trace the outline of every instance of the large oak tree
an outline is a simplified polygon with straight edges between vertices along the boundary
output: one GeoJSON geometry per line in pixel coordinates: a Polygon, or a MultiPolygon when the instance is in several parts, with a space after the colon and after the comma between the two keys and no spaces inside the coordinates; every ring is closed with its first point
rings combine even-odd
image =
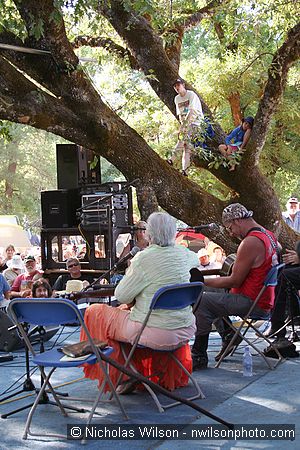
{"type": "MultiPolygon", "coordinates": [[[[12,26],[3,26],[0,35],[0,43],[16,47],[0,46],[0,118],[45,130],[88,148],[103,156],[119,169],[128,180],[139,179],[136,184],[141,212],[144,218],[159,205],[173,215],[191,225],[211,221],[220,222],[222,210],[230,201],[239,201],[255,211],[255,218],[263,225],[278,232],[280,240],[285,245],[292,245],[297,236],[282,222],[279,202],[270,182],[261,172],[259,163],[273,115],[284,93],[290,67],[300,58],[300,23],[296,24],[287,31],[268,68],[268,79],[264,86],[258,106],[250,142],[236,171],[230,172],[224,167],[208,169],[208,162],[195,154],[193,163],[200,170],[210,170],[214,176],[230,189],[231,199],[224,202],[200,186],[180,175],[171,167],[148,145],[146,141],[105,103],[85,73],[74,49],[82,45],[99,45],[127,60],[133,69],[143,72],[152,88],[159,98],[175,116],[173,81],[178,77],[183,39],[186,31],[197,25],[204,19],[211,19],[220,41],[224,40],[224,28],[219,12],[230,4],[229,0],[213,0],[201,9],[196,1],[180,2],[181,6],[176,17],[172,17],[171,24],[156,20],[154,7],[150,12],[142,8],[143,4],[153,4],[160,7],[167,2],[119,1],[97,1],[74,2],[71,11],[82,8],[110,24],[124,44],[123,46],[106,36],[79,36],[71,41],[67,35],[64,17],[69,11],[63,7],[64,2],[52,0],[15,0],[14,5],[19,14],[12,26]],[[25,53],[28,48],[37,50],[37,53],[25,53]],[[24,52],[16,51],[17,47],[25,48],[24,52]]],[[[198,91],[205,114],[214,121],[216,133],[211,144],[212,151],[217,153],[217,147],[224,139],[224,132],[198,91]]],[[[229,99],[235,122],[240,118],[239,93],[234,91],[229,99]]],[[[235,248],[224,233],[219,233],[218,240],[227,250],[235,248]]],[[[227,51],[234,52],[238,44],[232,39],[226,41],[227,51]]]]}

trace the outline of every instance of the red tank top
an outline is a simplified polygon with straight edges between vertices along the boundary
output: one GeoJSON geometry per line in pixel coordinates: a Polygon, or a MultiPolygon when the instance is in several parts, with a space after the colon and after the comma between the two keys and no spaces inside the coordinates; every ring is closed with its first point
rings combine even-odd
{"type": "MultiPolygon", "coordinates": [[[[247,277],[239,288],[233,288],[229,291],[232,293],[245,295],[254,301],[261,289],[266,276],[272,266],[278,263],[277,260],[276,249],[273,248],[268,236],[259,231],[250,231],[249,236],[254,236],[260,239],[264,243],[265,249],[265,259],[261,266],[251,269],[247,277]]],[[[266,311],[269,311],[273,308],[275,295],[275,287],[268,287],[265,291],[258,302],[257,306],[266,311]]],[[[275,243],[276,241],[274,234],[266,230],[271,235],[275,243]]]]}

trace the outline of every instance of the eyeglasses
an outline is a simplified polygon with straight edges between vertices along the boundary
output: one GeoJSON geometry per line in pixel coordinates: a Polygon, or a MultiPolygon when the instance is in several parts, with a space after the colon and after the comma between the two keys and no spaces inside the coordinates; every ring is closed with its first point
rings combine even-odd
{"type": "Polygon", "coordinates": [[[230,225],[225,227],[226,231],[231,233],[232,232],[232,228],[233,224],[232,222],[230,225]]]}
{"type": "Polygon", "coordinates": [[[70,268],[80,265],[77,263],[73,263],[75,264],[68,265],[67,269],[71,269],[70,268]]]}

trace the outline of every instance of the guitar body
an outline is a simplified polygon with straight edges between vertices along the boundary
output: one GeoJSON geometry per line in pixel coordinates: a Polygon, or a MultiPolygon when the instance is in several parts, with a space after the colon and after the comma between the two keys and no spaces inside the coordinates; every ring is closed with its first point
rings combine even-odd
{"type": "Polygon", "coordinates": [[[236,254],[231,254],[227,256],[223,264],[221,269],[219,271],[219,275],[224,276],[228,276],[231,274],[233,266],[236,260],[236,254]]]}

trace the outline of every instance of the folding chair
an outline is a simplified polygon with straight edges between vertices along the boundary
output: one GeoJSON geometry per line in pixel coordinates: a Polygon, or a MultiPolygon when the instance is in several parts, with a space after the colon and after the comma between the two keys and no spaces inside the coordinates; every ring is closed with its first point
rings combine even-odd
{"type": "MultiPolygon", "coordinates": [[[[152,311],[161,309],[168,310],[177,310],[182,309],[190,305],[196,304],[199,300],[202,293],[203,283],[199,282],[189,283],[173,285],[169,285],[159,289],[154,295],[148,312],[143,322],[141,329],[136,337],[128,355],[126,353],[126,347],[129,343],[120,342],[122,351],[125,361],[124,367],[129,366],[134,372],[139,373],[133,363],[132,358],[137,348],[145,349],[149,348],[139,344],[139,341],[151,315],[152,311]]],[[[191,381],[195,389],[195,394],[187,399],[192,400],[205,397],[198,384],[196,381],[175,355],[176,350],[187,343],[185,343],[172,350],[159,350],[150,348],[151,352],[163,352],[168,354],[183,371],[191,381]]],[[[153,399],[159,411],[163,413],[165,409],[181,404],[178,401],[167,404],[162,404],[153,390],[146,383],[142,383],[153,399]]],[[[121,383],[122,375],[120,375],[117,385],[121,383]]]]}
{"type": "Polygon", "coordinates": [[[300,339],[296,330],[295,329],[295,321],[300,319],[299,314],[295,313],[295,309],[297,305],[299,311],[300,309],[300,299],[299,294],[300,292],[289,279],[285,274],[284,270],[281,275],[285,278],[286,282],[286,296],[288,315],[285,320],[284,325],[271,335],[268,337],[271,338],[276,337],[278,333],[285,329],[289,326],[291,326],[291,332],[289,338],[290,341],[295,342],[299,341],[300,339]],[[296,304],[293,305],[293,297],[296,304]]]}
{"type": "Polygon", "coordinates": [[[14,322],[17,326],[23,338],[26,345],[33,356],[32,361],[39,367],[43,381],[42,386],[28,415],[24,432],[23,439],[27,439],[27,435],[36,436],[49,436],[53,437],[66,438],[66,435],[54,434],[38,434],[31,432],[30,427],[34,413],[47,387],[52,395],[62,414],[67,416],[64,406],[61,402],[58,395],[50,383],[50,379],[56,368],[72,368],[81,366],[85,363],[90,364],[99,364],[104,374],[104,381],[94,402],[92,408],[88,417],[86,425],[90,424],[92,418],[102,394],[106,382],[109,384],[112,394],[125,417],[128,418],[111,381],[106,364],[102,361],[101,354],[108,356],[114,351],[111,346],[101,351],[96,347],[85,324],[81,313],[77,307],[72,301],[64,299],[43,299],[39,298],[35,299],[26,299],[18,298],[11,301],[8,307],[8,312],[14,322]],[[84,329],[93,353],[89,355],[83,360],[62,360],[63,354],[58,347],[52,349],[43,353],[36,353],[22,325],[23,323],[42,326],[53,325],[63,325],[71,323],[76,323],[84,329]],[[44,369],[46,367],[51,368],[47,376],[44,369]]]}
{"type": "MultiPolygon", "coordinates": [[[[283,359],[282,355],[269,339],[253,325],[258,320],[262,320],[267,321],[270,317],[270,313],[266,313],[265,315],[261,316],[253,312],[262,295],[269,286],[276,287],[278,280],[278,273],[281,268],[284,267],[284,264],[278,264],[270,269],[266,277],[263,285],[258,295],[245,316],[241,317],[241,322],[238,328],[234,328],[234,324],[228,321],[226,317],[223,318],[230,327],[235,332],[231,340],[228,344],[227,349],[234,347],[230,355],[234,353],[235,349],[234,344],[238,337],[238,336],[250,346],[263,358],[270,369],[274,369],[283,359]],[[272,366],[264,353],[255,344],[258,339],[262,339],[264,341],[274,350],[278,357],[278,361],[272,366]],[[255,331],[257,337],[253,340],[252,340],[245,336],[250,328],[255,331]],[[241,330],[244,326],[246,327],[244,331],[241,330]]],[[[226,349],[223,354],[215,366],[217,368],[219,367],[226,355],[226,349]]]]}

